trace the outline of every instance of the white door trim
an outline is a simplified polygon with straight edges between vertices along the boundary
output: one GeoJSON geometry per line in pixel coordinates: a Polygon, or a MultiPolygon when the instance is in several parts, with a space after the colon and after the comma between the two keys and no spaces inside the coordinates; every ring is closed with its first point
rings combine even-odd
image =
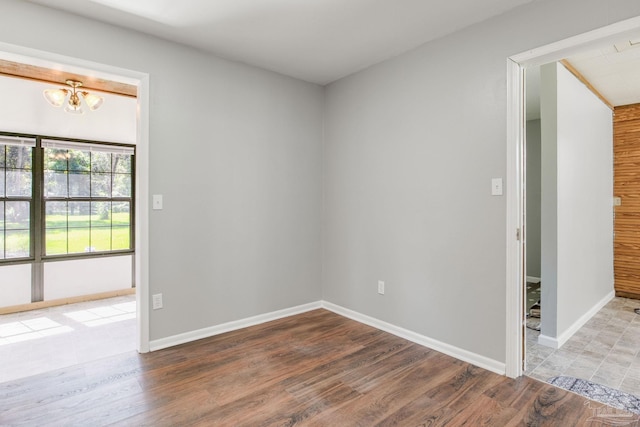
{"type": "Polygon", "coordinates": [[[138,107],[136,153],[136,183],[135,208],[135,275],[137,310],[137,341],[136,345],[139,352],[149,352],[149,232],[148,228],[149,208],[149,74],[108,65],[11,44],[0,42],[0,58],[14,61],[31,63],[35,65],[46,66],[50,64],[61,64],[79,74],[90,70],[92,75],[135,85],[138,89],[138,107]]]}
{"type": "Polygon", "coordinates": [[[524,133],[525,115],[523,70],[528,66],[540,65],[559,60],[586,49],[616,42],[628,34],[637,33],[640,29],[640,17],[635,17],[538,48],[509,57],[507,63],[507,175],[506,179],[507,211],[507,234],[506,307],[507,318],[506,333],[506,375],[513,378],[523,375],[522,363],[523,357],[523,299],[522,284],[524,273],[523,245],[516,240],[516,230],[523,226],[524,186],[524,133]]]}
{"type": "Polygon", "coordinates": [[[507,95],[508,99],[507,114],[507,183],[506,187],[507,217],[507,240],[506,299],[507,303],[506,312],[506,357],[505,372],[508,377],[516,378],[522,374],[523,346],[522,340],[523,330],[523,303],[522,286],[524,274],[523,214],[523,182],[524,172],[522,167],[524,158],[523,150],[524,144],[524,68],[511,59],[507,59],[507,95]]]}

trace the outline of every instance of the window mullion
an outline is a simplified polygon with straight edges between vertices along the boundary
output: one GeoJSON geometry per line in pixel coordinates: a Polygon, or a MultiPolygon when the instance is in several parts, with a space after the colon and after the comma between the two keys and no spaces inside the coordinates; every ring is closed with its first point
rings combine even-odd
{"type": "Polygon", "coordinates": [[[43,188],[44,184],[44,151],[41,147],[41,138],[36,138],[36,145],[33,149],[32,160],[32,213],[31,220],[34,222],[30,225],[32,240],[32,248],[34,260],[32,267],[32,302],[44,301],[43,267],[42,260],[44,252],[44,235],[45,231],[44,216],[44,209],[45,209],[43,188]]]}
{"type": "Polygon", "coordinates": [[[6,188],[7,186],[6,163],[6,145],[0,145],[0,146],[4,151],[4,158],[3,156],[5,162],[4,166],[2,170],[3,176],[3,191],[4,199],[2,207],[3,207],[2,217],[3,219],[3,226],[2,231],[3,235],[3,239],[2,241],[3,245],[1,257],[2,260],[6,259],[6,243],[7,239],[6,232],[6,196],[7,192],[6,188]]]}
{"type": "MultiPolygon", "coordinates": [[[[93,152],[89,152],[89,194],[90,198],[93,199],[93,168],[94,156],[93,152]]],[[[92,228],[93,204],[93,200],[89,201],[89,247],[92,247],[92,228]]]]}
{"type": "Polygon", "coordinates": [[[44,216],[43,188],[44,182],[44,156],[40,138],[37,137],[36,146],[33,150],[32,171],[32,202],[33,206],[32,210],[33,214],[32,218],[33,222],[31,227],[33,242],[32,249],[35,262],[38,263],[42,261],[43,250],[44,216]]]}

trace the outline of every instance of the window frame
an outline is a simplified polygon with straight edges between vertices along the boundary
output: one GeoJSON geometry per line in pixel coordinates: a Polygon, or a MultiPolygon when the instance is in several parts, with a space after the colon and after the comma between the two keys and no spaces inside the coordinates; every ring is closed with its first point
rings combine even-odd
{"type": "Polygon", "coordinates": [[[5,143],[0,143],[0,147],[6,152],[5,147],[10,146],[24,146],[31,147],[31,192],[30,196],[8,196],[6,189],[6,176],[7,165],[5,156],[5,164],[2,170],[4,174],[4,195],[0,196],[0,200],[3,204],[3,228],[0,230],[3,234],[2,247],[3,255],[0,259],[0,265],[9,264],[20,264],[33,262],[35,258],[35,248],[34,244],[35,234],[35,172],[35,148],[37,145],[37,140],[35,136],[31,135],[26,135],[8,134],[0,133],[0,138],[5,143]],[[5,208],[7,202],[27,202],[30,204],[29,211],[29,255],[25,257],[20,257],[6,258],[6,212],[5,208]],[[22,144],[17,142],[22,140],[22,144]],[[8,142],[13,140],[13,143],[8,142]]]}
{"type": "MultiPolygon", "coordinates": [[[[32,149],[32,188],[30,212],[30,256],[21,258],[0,258],[0,265],[33,263],[71,259],[88,259],[100,257],[120,256],[135,253],[135,231],[136,227],[135,218],[136,182],[136,145],[102,141],[16,133],[0,132],[0,137],[31,139],[35,139],[35,145],[32,149]],[[113,150],[109,152],[125,149],[131,151],[131,170],[130,174],[131,186],[131,195],[126,197],[83,197],[49,198],[45,197],[44,182],[45,163],[43,141],[57,142],[61,144],[68,143],[78,147],[102,147],[104,151],[113,150]],[[46,203],[51,201],[80,202],[129,202],[129,249],[120,249],[105,251],[84,252],[46,255],[46,203]]],[[[21,201],[16,197],[12,197],[11,201],[21,201]]],[[[113,224],[108,227],[113,232],[113,224]]],[[[6,200],[6,196],[1,199],[6,200]]]]}

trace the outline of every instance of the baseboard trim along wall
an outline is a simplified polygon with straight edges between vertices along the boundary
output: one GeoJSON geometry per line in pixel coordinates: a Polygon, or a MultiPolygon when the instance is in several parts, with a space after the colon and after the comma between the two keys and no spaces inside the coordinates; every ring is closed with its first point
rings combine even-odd
{"type": "Polygon", "coordinates": [[[154,351],[221,334],[283,318],[288,317],[321,308],[321,301],[305,304],[290,308],[280,310],[234,321],[229,322],[176,335],[156,340],[150,341],[150,351],[154,351]]]}
{"type": "Polygon", "coordinates": [[[244,328],[290,316],[296,315],[316,309],[323,308],[345,317],[392,334],[428,348],[441,352],[450,356],[501,375],[505,375],[505,364],[422,335],[351,310],[326,301],[315,302],[247,318],[172,336],[156,340],[150,341],[150,351],[154,351],[244,328]]]}
{"type": "Polygon", "coordinates": [[[583,326],[608,303],[615,297],[615,291],[613,290],[597,303],[587,312],[556,338],[541,334],[538,338],[538,343],[542,345],[556,349],[560,348],[583,326]]]}
{"type": "Polygon", "coordinates": [[[551,337],[547,335],[540,334],[538,337],[538,344],[556,349],[560,348],[559,347],[559,343],[557,338],[551,337]]]}
{"type": "Polygon", "coordinates": [[[486,357],[442,342],[417,333],[385,322],[377,319],[331,303],[323,301],[322,307],[337,314],[384,331],[431,349],[435,350],[455,358],[504,376],[506,372],[506,364],[486,357]]]}
{"type": "Polygon", "coordinates": [[[526,279],[528,283],[531,283],[538,284],[541,282],[541,278],[532,276],[527,276],[526,279]]]}

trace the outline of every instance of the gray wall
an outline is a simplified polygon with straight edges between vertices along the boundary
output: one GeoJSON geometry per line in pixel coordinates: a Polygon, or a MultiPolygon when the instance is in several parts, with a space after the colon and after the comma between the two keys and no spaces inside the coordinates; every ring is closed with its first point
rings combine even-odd
{"type": "Polygon", "coordinates": [[[543,214],[542,235],[544,264],[542,274],[542,336],[563,340],[563,336],[570,333],[585,315],[591,311],[613,293],[613,138],[612,111],[560,64],[543,65],[541,76],[541,111],[543,166],[542,209],[543,214]]]}
{"type": "Polygon", "coordinates": [[[639,14],[640,3],[636,1],[535,1],[534,2],[441,39],[327,86],[326,105],[324,196],[323,295],[326,300],[504,363],[505,349],[505,198],[490,196],[490,178],[506,176],[506,57],[639,14]],[[376,294],[376,280],[386,280],[386,295],[376,294]]]}
{"type": "Polygon", "coordinates": [[[530,120],[526,122],[526,276],[541,278],[541,183],[541,140],[540,119],[536,120],[530,120]]]}
{"type": "Polygon", "coordinates": [[[539,0],[436,41],[329,85],[324,92],[325,140],[322,151],[323,88],[202,54],[178,45],[13,0],[0,0],[3,19],[0,40],[151,73],[151,193],[165,193],[165,210],[150,217],[150,256],[151,292],[164,292],[166,309],[151,313],[151,335],[155,339],[322,298],[498,361],[505,361],[505,197],[490,197],[490,178],[506,176],[506,57],[640,14],[640,3],[636,0],[539,0]],[[378,278],[387,282],[386,296],[376,294],[378,278]]]}
{"type": "Polygon", "coordinates": [[[558,64],[559,89],[558,94],[558,252],[558,333],[560,337],[569,332],[584,316],[598,308],[614,295],[613,238],[613,112],[566,69],[558,64]]]}
{"type": "Polygon", "coordinates": [[[551,337],[557,337],[557,315],[558,311],[557,290],[558,248],[558,212],[557,177],[558,173],[557,138],[557,110],[558,106],[557,101],[557,63],[552,63],[541,66],[541,83],[540,97],[541,123],[541,162],[543,171],[541,181],[541,277],[543,284],[541,288],[541,335],[551,337]]]}
{"type": "Polygon", "coordinates": [[[321,255],[321,159],[323,91],[321,87],[248,66],[223,60],[170,42],[41,7],[27,2],[0,0],[0,14],[4,17],[0,32],[0,41],[149,73],[150,77],[150,194],[164,194],[164,210],[150,212],[150,293],[163,292],[165,309],[151,311],[150,326],[151,340],[319,300],[321,296],[320,279],[321,255]]]}

